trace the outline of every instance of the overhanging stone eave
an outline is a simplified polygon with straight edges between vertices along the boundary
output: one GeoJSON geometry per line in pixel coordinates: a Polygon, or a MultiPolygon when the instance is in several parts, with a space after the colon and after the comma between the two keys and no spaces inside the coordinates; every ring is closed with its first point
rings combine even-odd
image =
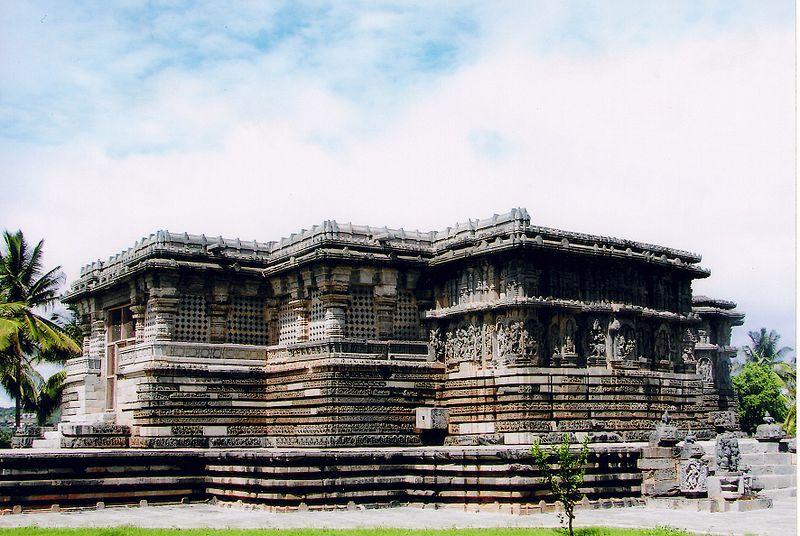
{"type": "MultiPolygon", "coordinates": [[[[191,269],[198,272],[204,271],[222,273],[231,271],[230,266],[217,263],[194,260],[182,260],[166,257],[157,257],[144,260],[134,265],[127,266],[125,270],[117,273],[105,280],[89,287],[84,287],[77,290],[71,290],[63,295],[61,301],[68,304],[77,302],[84,296],[94,294],[100,291],[106,291],[124,283],[133,277],[139,276],[149,271],[177,271],[181,269],[191,269]]],[[[236,272],[260,276],[262,272],[259,268],[246,266],[239,266],[236,272]]],[[[73,286],[80,285],[83,278],[76,281],[73,286]]],[[[89,281],[97,278],[92,276],[89,281]]]]}
{"type": "Polygon", "coordinates": [[[315,248],[300,257],[291,257],[278,264],[259,269],[259,273],[265,276],[273,276],[318,262],[335,261],[357,264],[379,263],[388,265],[399,264],[407,265],[411,264],[426,267],[429,263],[429,256],[394,255],[383,250],[368,250],[344,248],[329,249],[321,248],[315,248]]]}
{"type": "Polygon", "coordinates": [[[698,319],[692,316],[625,304],[612,303],[582,302],[554,298],[528,297],[522,298],[517,297],[484,302],[477,302],[468,304],[423,311],[423,319],[428,320],[443,319],[461,315],[492,310],[525,307],[555,308],[589,313],[593,312],[609,314],[614,313],[620,313],[653,318],[669,319],[692,324],[697,323],[698,319]]]}
{"type": "Polygon", "coordinates": [[[477,239],[470,247],[469,243],[459,249],[448,249],[433,256],[429,262],[430,267],[443,266],[466,259],[480,257],[518,249],[537,250],[560,253],[582,257],[597,257],[633,261],[671,270],[686,272],[691,275],[693,279],[704,279],[711,275],[710,270],[694,264],[690,264],[680,261],[664,260],[660,257],[651,256],[640,253],[612,250],[576,244],[565,245],[557,242],[539,242],[529,239],[509,238],[504,240],[487,243],[477,239]]]}

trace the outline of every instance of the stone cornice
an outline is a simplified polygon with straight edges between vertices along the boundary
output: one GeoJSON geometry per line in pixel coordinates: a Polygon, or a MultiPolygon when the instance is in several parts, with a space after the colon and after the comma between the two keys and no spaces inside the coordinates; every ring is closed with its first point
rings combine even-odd
{"type": "Polygon", "coordinates": [[[239,239],[211,238],[201,235],[179,234],[161,231],[137,241],[134,246],[104,261],[97,261],[83,268],[78,279],[64,297],[66,302],[75,301],[81,295],[112,285],[135,272],[150,268],[172,269],[180,267],[215,270],[234,269],[266,275],[273,275],[314,261],[333,259],[351,262],[403,263],[438,266],[468,258],[515,249],[546,250],[595,257],[627,259],[685,272],[692,278],[705,278],[711,273],[698,265],[702,257],[694,253],[628,240],[565,231],[532,225],[526,209],[514,209],[508,213],[481,220],[469,220],[435,233],[354,225],[328,221],[275,242],[243,241],[239,239]]]}
{"type": "Polygon", "coordinates": [[[639,316],[693,323],[697,323],[697,317],[626,304],[592,302],[588,302],[542,297],[530,297],[524,298],[516,297],[489,301],[469,303],[425,311],[423,315],[424,320],[445,319],[471,313],[477,313],[494,310],[518,307],[548,307],[590,314],[594,313],[606,315],[618,314],[628,316],[639,316]]]}

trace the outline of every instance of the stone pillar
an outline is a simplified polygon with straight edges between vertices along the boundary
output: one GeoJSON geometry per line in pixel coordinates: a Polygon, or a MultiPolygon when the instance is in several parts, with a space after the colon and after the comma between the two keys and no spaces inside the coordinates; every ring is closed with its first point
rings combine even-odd
{"type": "Polygon", "coordinates": [[[94,362],[90,367],[100,369],[100,364],[105,355],[106,329],[104,311],[94,313],[92,317],[90,338],[89,342],[88,355],[94,362]]]}
{"type": "Polygon", "coordinates": [[[215,281],[212,293],[212,299],[209,308],[209,337],[211,342],[218,343],[224,343],[226,339],[227,320],[229,305],[229,288],[230,286],[228,281],[215,281]]]}
{"type": "Polygon", "coordinates": [[[91,348],[92,324],[90,315],[80,315],[79,326],[82,336],[81,342],[82,350],[82,354],[85,358],[90,356],[91,348]]]}
{"type": "Polygon", "coordinates": [[[146,308],[143,304],[130,305],[131,317],[133,322],[135,342],[138,344],[144,341],[145,315],[146,308]]]}
{"type": "Polygon", "coordinates": [[[344,338],[346,318],[346,307],[348,306],[349,298],[346,294],[326,294],[321,297],[322,302],[325,309],[325,324],[324,322],[325,338],[338,339],[344,338]]]}
{"type": "Polygon", "coordinates": [[[325,268],[313,274],[315,283],[320,293],[320,300],[325,311],[324,330],[324,338],[339,339],[345,337],[346,311],[350,300],[348,292],[351,270],[350,266],[334,266],[325,268]]]}
{"type": "Polygon", "coordinates": [[[177,313],[178,303],[177,289],[173,287],[158,287],[152,289],[150,293],[150,312],[154,317],[155,339],[168,341],[173,339],[175,317],[177,313]]]}
{"type": "Polygon", "coordinates": [[[267,324],[267,345],[274,345],[278,344],[280,326],[278,300],[274,298],[268,298],[265,300],[264,313],[264,317],[267,324]]]}
{"type": "Polygon", "coordinates": [[[296,323],[295,330],[297,343],[308,342],[309,337],[310,299],[294,299],[289,302],[290,307],[296,316],[296,323]]]}
{"type": "Polygon", "coordinates": [[[374,294],[376,307],[378,335],[378,339],[390,339],[393,337],[394,327],[393,323],[395,311],[397,306],[397,280],[398,274],[396,269],[380,269],[380,284],[374,287],[374,294]]]}

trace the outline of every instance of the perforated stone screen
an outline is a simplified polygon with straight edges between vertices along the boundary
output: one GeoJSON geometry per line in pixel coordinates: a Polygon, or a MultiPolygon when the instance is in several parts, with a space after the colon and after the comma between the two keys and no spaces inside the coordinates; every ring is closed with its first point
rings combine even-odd
{"type": "Polygon", "coordinates": [[[237,344],[266,345],[268,336],[264,310],[264,299],[254,296],[232,296],[227,322],[227,331],[226,342],[237,344]]]}
{"type": "Polygon", "coordinates": [[[155,316],[151,302],[147,302],[145,310],[144,331],[144,340],[151,340],[155,338],[156,332],[156,327],[155,316]]]}
{"type": "Polygon", "coordinates": [[[279,311],[279,337],[278,344],[282,345],[294,343],[296,340],[296,316],[289,304],[288,300],[281,304],[279,311]]]}
{"type": "Polygon", "coordinates": [[[393,337],[397,339],[406,340],[418,340],[420,337],[420,325],[418,309],[415,299],[412,292],[408,290],[398,290],[397,303],[393,319],[394,332],[393,337]]]}
{"type": "Polygon", "coordinates": [[[177,315],[176,314],[174,329],[174,339],[179,341],[194,342],[208,342],[209,338],[209,322],[205,297],[201,295],[182,294],[179,299],[177,315]]]}
{"type": "Polygon", "coordinates": [[[351,286],[351,302],[346,312],[345,336],[348,338],[365,339],[373,339],[377,337],[376,320],[372,287],[368,286],[351,286]]]}
{"type": "Polygon", "coordinates": [[[324,339],[324,329],[325,311],[319,296],[319,291],[313,291],[311,295],[311,313],[309,331],[309,337],[310,341],[316,341],[324,339]]]}

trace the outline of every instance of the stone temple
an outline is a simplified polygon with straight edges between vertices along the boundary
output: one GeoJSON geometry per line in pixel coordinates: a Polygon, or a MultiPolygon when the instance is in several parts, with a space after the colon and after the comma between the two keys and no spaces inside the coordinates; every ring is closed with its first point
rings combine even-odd
{"type": "Polygon", "coordinates": [[[691,429],[699,440],[713,437],[715,430],[737,430],[729,372],[731,328],[744,320],[732,302],[692,295],[692,280],[709,277],[698,254],[627,240],[562,231],[533,225],[524,208],[504,214],[457,224],[442,231],[421,232],[327,222],[274,242],[245,241],[159,231],[107,260],[86,265],[64,299],[77,309],[83,332],[83,355],[69,361],[59,441],[62,448],[99,447],[175,448],[180,447],[326,447],[528,445],[535,440],[553,441],[568,433],[606,443],[646,441],[666,409],[679,429],[691,429]]]}

